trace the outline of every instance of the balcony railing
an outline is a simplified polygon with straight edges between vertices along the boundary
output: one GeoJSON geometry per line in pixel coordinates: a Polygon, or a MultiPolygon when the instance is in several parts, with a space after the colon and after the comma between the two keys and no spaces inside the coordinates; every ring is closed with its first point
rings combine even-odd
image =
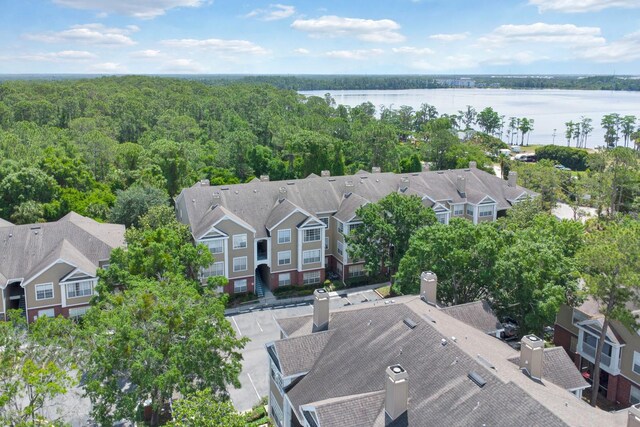
{"type": "Polygon", "coordinates": [[[268,253],[265,249],[264,251],[258,250],[257,253],[257,259],[258,261],[267,260],[268,256],[268,253]]]}
{"type": "MultiPolygon", "coordinates": [[[[596,350],[596,348],[584,342],[582,344],[582,353],[589,356],[595,360],[596,350]]],[[[601,365],[604,365],[608,367],[612,367],[611,364],[611,357],[603,353],[601,355],[601,365]]]]}

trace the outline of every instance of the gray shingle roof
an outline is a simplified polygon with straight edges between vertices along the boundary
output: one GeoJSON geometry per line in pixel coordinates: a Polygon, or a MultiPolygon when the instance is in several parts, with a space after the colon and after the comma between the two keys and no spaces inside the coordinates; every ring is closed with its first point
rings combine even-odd
{"type": "Polygon", "coordinates": [[[292,214],[297,210],[300,210],[300,208],[290,201],[286,199],[282,199],[277,202],[275,206],[271,211],[269,217],[264,225],[266,229],[270,230],[285,219],[292,214]]]}
{"type": "Polygon", "coordinates": [[[36,274],[56,260],[60,259],[73,265],[90,274],[95,274],[95,270],[100,261],[108,260],[112,249],[124,245],[124,226],[113,224],[100,224],[93,220],[74,213],[71,213],[56,222],[37,224],[17,225],[0,228],[0,286],[6,285],[7,280],[22,279],[26,282],[36,274]]]}
{"type": "Polygon", "coordinates": [[[469,303],[442,308],[447,314],[485,333],[491,333],[503,328],[502,324],[501,324],[487,301],[477,301],[469,303]]]}
{"type": "Polygon", "coordinates": [[[319,333],[306,335],[277,341],[274,343],[280,362],[282,375],[285,377],[308,372],[313,366],[317,358],[333,334],[333,330],[319,333]]]}
{"type": "Polygon", "coordinates": [[[12,223],[1,218],[0,219],[0,227],[12,226],[13,225],[12,223]]]}
{"type": "MultiPolygon", "coordinates": [[[[334,332],[325,345],[309,373],[288,391],[288,397],[298,414],[300,406],[329,399],[384,391],[385,367],[399,363],[409,372],[409,404],[408,425],[425,425],[436,420],[438,425],[494,425],[506,426],[521,425],[525,419],[529,425],[560,426],[566,424],[517,386],[503,382],[454,344],[442,345],[443,336],[431,325],[402,303],[333,313],[328,330],[334,332]],[[477,371],[488,382],[482,389],[466,377],[470,371],[477,371]],[[412,330],[402,320],[409,317],[419,324],[412,330]]],[[[340,406],[339,411],[344,414],[351,411],[349,417],[371,419],[370,411],[375,411],[376,419],[375,425],[384,421],[380,411],[381,405],[365,404],[340,406]]],[[[319,420],[323,427],[345,424],[331,422],[333,415],[319,420]]],[[[332,408],[326,407],[327,414],[332,413],[332,408]]],[[[339,398],[335,405],[342,405],[339,398]]]]}
{"type": "Polygon", "coordinates": [[[353,219],[356,215],[357,209],[366,204],[370,202],[369,201],[355,193],[347,193],[343,198],[338,210],[334,216],[337,219],[342,222],[348,222],[353,219]]]}
{"type": "MultiPolygon", "coordinates": [[[[542,381],[549,381],[559,386],[568,390],[582,389],[591,386],[580,373],[566,352],[562,347],[554,347],[552,348],[545,348],[543,354],[543,366],[542,381]]],[[[519,355],[507,360],[519,366],[520,359],[519,355]]]]}
{"type": "Polygon", "coordinates": [[[375,202],[387,195],[406,187],[408,192],[429,197],[435,201],[450,202],[465,202],[478,203],[487,195],[496,201],[499,210],[505,209],[511,206],[511,201],[523,193],[536,194],[519,186],[509,188],[507,181],[475,168],[465,170],[457,170],[408,174],[378,173],[373,174],[363,171],[352,176],[318,177],[288,181],[251,182],[226,186],[210,186],[199,183],[189,188],[183,189],[178,198],[186,207],[187,218],[192,230],[206,228],[210,219],[205,218],[213,204],[220,204],[256,229],[256,237],[264,237],[268,235],[266,225],[278,200],[284,198],[312,215],[323,213],[334,213],[339,210],[345,193],[352,193],[369,202],[375,202]],[[461,173],[466,177],[466,199],[462,198],[456,189],[456,179],[461,173]]]}

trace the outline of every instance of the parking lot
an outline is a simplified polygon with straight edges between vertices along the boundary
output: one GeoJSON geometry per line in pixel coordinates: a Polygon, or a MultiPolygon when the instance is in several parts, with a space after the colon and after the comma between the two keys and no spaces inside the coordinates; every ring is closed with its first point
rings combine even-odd
{"type": "MultiPolygon", "coordinates": [[[[251,338],[243,351],[243,369],[240,375],[241,389],[229,389],[233,404],[238,411],[245,411],[252,408],[263,397],[268,395],[268,358],[265,348],[265,344],[280,338],[280,332],[274,319],[297,316],[312,315],[312,301],[297,302],[299,303],[266,308],[254,307],[247,307],[246,311],[227,317],[239,336],[251,338]]],[[[331,309],[347,305],[379,300],[379,296],[371,290],[349,294],[343,298],[335,294],[331,297],[331,309]]]]}

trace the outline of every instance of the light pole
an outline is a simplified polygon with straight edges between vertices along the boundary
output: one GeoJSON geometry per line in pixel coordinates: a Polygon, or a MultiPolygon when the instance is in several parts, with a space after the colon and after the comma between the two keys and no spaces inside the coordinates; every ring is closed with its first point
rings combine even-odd
{"type": "Polygon", "coordinates": [[[555,145],[556,130],[558,130],[554,128],[552,138],[552,145],[555,145]]]}

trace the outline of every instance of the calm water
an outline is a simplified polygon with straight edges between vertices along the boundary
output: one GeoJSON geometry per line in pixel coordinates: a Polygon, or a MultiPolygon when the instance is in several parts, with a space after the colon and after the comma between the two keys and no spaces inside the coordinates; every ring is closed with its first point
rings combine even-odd
{"type": "MultiPolygon", "coordinates": [[[[640,92],[587,91],[579,90],[524,90],[502,89],[416,89],[414,90],[375,90],[361,91],[355,90],[329,91],[338,104],[355,106],[368,101],[374,104],[378,110],[381,105],[395,109],[405,104],[419,110],[421,104],[427,103],[435,106],[439,113],[453,114],[465,109],[467,105],[473,106],[478,112],[486,107],[491,107],[508,121],[508,117],[526,117],[535,120],[534,129],[529,138],[530,144],[551,144],[554,140],[553,134],[555,129],[555,145],[566,145],[565,132],[565,123],[571,120],[579,121],[581,116],[593,118],[593,130],[588,139],[588,146],[593,147],[603,144],[603,132],[600,123],[603,114],[618,113],[622,115],[635,115],[640,122],[640,92]]],[[[303,91],[302,94],[309,95],[324,96],[328,91],[303,91]]]]}

